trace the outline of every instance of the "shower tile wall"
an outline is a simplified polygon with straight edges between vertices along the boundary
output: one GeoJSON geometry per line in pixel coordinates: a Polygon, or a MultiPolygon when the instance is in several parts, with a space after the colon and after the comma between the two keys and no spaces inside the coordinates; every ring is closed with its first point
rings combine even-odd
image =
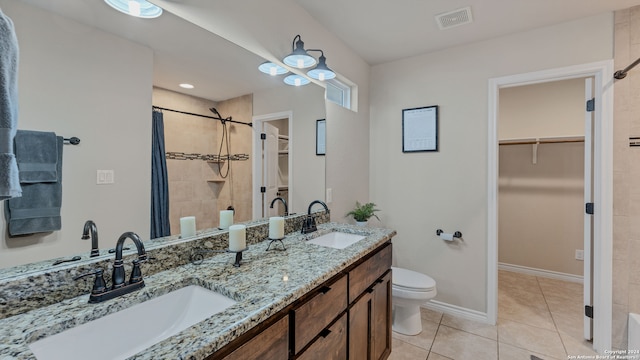
{"type": "MultiPolygon", "coordinates": [[[[188,216],[195,216],[198,229],[210,228],[218,225],[218,197],[223,185],[218,183],[211,183],[207,181],[218,177],[216,164],[211,163],[201,160],[183,160],[167,159],[170,200],[170,222],[172,235],[180,233],[179,217],[188,216]]],[[[177,152],[207,154],[214,154],[218,152],[219,130],[219,122],[204,118],[164,111],[165,139],[166,152],[177,152]]],[[[208,108],[218,106],[215,102],[189,96],[159,88],[153,88],[153,104],[162,107],[207,115],[211,114],[208,108]]]]}
{"type": "MultiPolygon", "coordinates": [[[[615,81],[614,96],[614,133],[613,214],[613,282],[612,286],[613,302],[613,348],[627,349],[627,313],[632,312],[640,313],[640,181],[640,147],[629,147],[629,137],[640,136],[640,103],[638,99],[640,92],[640,70],[636,68],[628,73],[626,79],[615,81]]],[[[615,34],[614,65],[615,69],[622,69],[640,57],[640,6],[615,12],[615,34]]]]}
{"type": "MultiPolygon", "coordinates": [[[[220,210],[225,209],[232,203],[236,211],[234,217],[234,221],[247,221],[252,219],[252,163],[251,159],[252,153],[252,127],[244,125],[229,123],[230,149],[230,154],[249,154],[249,160],[237,161],[232,161],[233,193],[233,202],[231,199],[231,189],[230,189],[228,180],[221,192],[218,200],[220,210]]],[[[238,121],[246,123],[251,123],[253,114],[253,95],[250,94],[218,102],[217,109],[223,117],[232,116],[234,121],[238,121]]],[[[220,133],[216,133],[216,143],[218,147],[221,137],[220,133]]],[[[226,153],[226,149],[223,149],[223,153],[226,153]]]]}

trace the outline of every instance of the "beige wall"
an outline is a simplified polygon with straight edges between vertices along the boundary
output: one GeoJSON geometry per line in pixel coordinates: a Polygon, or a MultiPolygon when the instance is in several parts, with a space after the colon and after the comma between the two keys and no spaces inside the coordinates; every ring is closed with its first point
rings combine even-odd
{"type": "Polygon", "coordinates": [[[394,264],[429,274],[437,281],[438,290],[437,301],[485,313],[487,309],[487,164],[488,82],[490,78],[610,59],[612,54],[613,16],[609,13],[571,22],[449,49],[372,67],[371,86],[371,169],[370,174],[371,198],[382,210],[380,215],[384,224],[399,231],[394,241],[394,264]],[[401,149],[401,109],[439,104],[439,152],[402,154],[401,149]],[[446,243],[436,237],[435,232],[439,228],[449,232],[460,230],[465,240],[455,243],[446,243]]]}
{"type": "Polygon", "coordinates": [[[113,247],[119,235],[126,231],[133,231],[148,239],[150,226],[150,196],[151,94],[153,54],[150,49],[19,2],[8,0],[0,0],[3,11],[14,20],[20,48],[19,93],[20,108],[19,129],[51,131],[66,137],[76,136],[82,140],[79,146],[64,145],[63,161],[62,230],[51,233],[8,239],[5,221],[0,221],[0,268],[24,263],[89,251],[91,243],[80,240],[84,222],[91,218],[97,223],[101,248],[113,247]],[[96,185],[96,173],[97,169],[114,170],[115,183],[111,185],[96,185]]]}
{"type": "MultiPolygon", "coordinates": [[[[640,72],[637,68],[629,72],[627,78],[615,81],[614,118],[614,155],[613,244],[613,346],[626,350],[627,338],[627,314],[631,312],[640,313],[640,210],[640,188],[637,183],[640,176],[640,148],[629,147],[629,137],[640,136],[640,104],[637,99],[640,88],[640,72]]],[[[615,12],[615,54],[614,61],[616,70],[624,68],[640,57],[640,7],[615,12]]]]}
{"type": "Polygon", "coordinates": [[[584,193],[584,143],[559,143],[557,144],[542,144],[538,146],[537,164],[532,164],[532,145],[501,145],[499,153],[499,194],[498,261],[501,263],[579,276],[583,275],[583,262],[575,259],[575,249],[583,249],[584,193]]]}
{"type": "Polygon", "coordinates": [[[499,139],[507,139],[549,137],[584,135],[585,85],[585,79],[579,78],[568,80],[556,81],[523,86],[504,88],[499,90],[499,120],[498,135],[499,139]]]}

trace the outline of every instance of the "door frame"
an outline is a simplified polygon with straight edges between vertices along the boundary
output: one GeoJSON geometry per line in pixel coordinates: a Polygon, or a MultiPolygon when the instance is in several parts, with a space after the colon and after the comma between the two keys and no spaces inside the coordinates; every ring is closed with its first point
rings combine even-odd
{"type": "Polygon", "coordinates": [[[613,206],[612,199],[613,185],[613,60],[597,62],[534,72],[512,75],[489,79],[488,90],[488,168],[487,251],[487,320],[494,325],[497,320],[498,306],[498,168],[499,141],[498,136],[498,111],[499,89],[575,78],[594,77],[595,105],[594,124],[594,180],[593,184],[594,196],[593,200],[596,205],[594,220],[593,272],[594,276],[594,319],[593,348],[600,353],[611,349],[612,339],[612,236],[613,206]]]}
{"type": "MultiPolygon", "coordinates": [[[[293,143],[291,140],[291,134],[293,134],[293,111],[280,112],[254,116],[252,118],[253,135],[252,136],[253,152],[252,159],[252,186],[253,190],[252,203],[252,218],[256,219],[261,217],[261,207],[262,193],[260,192],[261,180],[263,168],[262,153],[260,134],[262,131],[262,123],[265,122],[286,119],[288,120],[288,129],[290,138],[289,145],[288,168],[289,166],[288,183],[289,190],[292,188],[293,180],[293,143]]],[[[288,191],[288,203],[293,204],[293,192],[288,191]]]]}

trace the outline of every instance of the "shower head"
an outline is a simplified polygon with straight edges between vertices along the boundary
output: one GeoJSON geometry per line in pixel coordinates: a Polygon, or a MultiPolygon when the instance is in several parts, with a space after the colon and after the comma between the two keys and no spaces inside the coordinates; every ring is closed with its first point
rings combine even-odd
{"type": "Polygon", "coordinates": [[[222,118],[222,117],[215,107],[211,107],[210,109],[209,107],[209,110],[220,118],[222,118]]]}

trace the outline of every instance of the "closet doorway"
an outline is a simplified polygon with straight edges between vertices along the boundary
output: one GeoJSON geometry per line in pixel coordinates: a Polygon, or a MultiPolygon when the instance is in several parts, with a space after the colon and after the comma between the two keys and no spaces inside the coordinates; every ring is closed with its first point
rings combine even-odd
{"type": "Polygon", "coordinates": [[[592,306],[591,293],[591,256],[592,236],[591,215],[585,215],[585,203],[592,202],[591,182],[592,178],[592,148],[591,137],[593,120],[590,112],[586,111],[585,103],[593,98],[591,77],[568,79],[499,89],[498,128],[499,149],[498,174],[498,267],[500,271],[498,283],[499,293],[498,300],[499,322],[514,321],[550,334],[558,342],[580,344],[581,352],[568,352],[572,355],[587,353],[592,345],[582,339],[592,340],[592,320],[584,315],[584,305],[592,306]],[[520,284],[516,284],[506,272],[514,272],[530,275],[520,284]]]}
{"type": "Polygon", "coordinates": [[[292,204],[292,192],[290,186],[292,182],[292,149],[290,140],[292,112],[284,112],[253,117],[254,136],[253,157],[254,161],[253,182],[253,218],[257,219],[283,215],[285,211],[283,202],[275,202],[274,208],[270,208],[271,201],[277,197],[283,198],[288,204],[292,204]]]}
{"type": "MultiPolygon", "coordinates": [[[[488,170],[488,221],[487,225],[488,243],[488,301],[487,317],[490,322],[498,322],[498,290],[499,204],[499,180],[500,148],[505,146],[499,144],[500,137],[498,131],[503,115],[500,110],[503,101],[501,93],[503,89],[554,82],[564,80],[593,78],[594,111],[587,116],[585,88],[581,90],[583,115],[584,122],[593,119],[593,128],[584,126],[585,137],[593,135],[593,152],[585,151],[585,156],[592,157],[592,161],[584,161],[586,168],[594,176],[585,176],[583,180],[592,182],[595,212],[583,226],[585,233],[591,232],[593,236],[593,244],[586,240],[583,248],[585,264],[590,260],[593,265],[593,280],[584,283],[593,283],[593,288],[586,287],[585,299],[593,297],[593,349],[600,352],[611,348],[611,324],[612,296],[611,292],[612,262],[612,187],[613,167],[612,163],[613,141],[612,127],[613,115],[613,64],[611,60],[594,63],[489,79],[488,170]],[[587,167],[593,163],[593,171],[587,167]],[[593,246],[592,253],[587,252],[593,246]]],[[[566,141],[575,136],[571,134],[533,136],[534,144],[506,145],[511,146],[523,145],[529,148],[528,162],[532,163],[541,161],[542,157],[549,158],[548,154],[543,154],[542,146],[558,145],[569,145],[573,143],[560,143],[542,144],[542,139],[537,143],[536,137],[564,138],[566,141]]],[[[537,183],[520,175],[518,179],[520,188],[530,187],[537,183]]],[[[563,179],[549,186],[571,186],[571,181],[563,179]]],[[[590,336],[589,332],[591,319],[584,321],[586,337],[590,336]]],[[[575,261],[575,248],[566,257],[575,261]]],[[[578,210],[584,217],[585,206],[584,201],[578,210]]],[[[556,254],[552,251],[545,254],[547,258],[556,254]]],[[[535,122],[543,122],[548,119],[537,118],[535,122]]],[[[573,139],[579,144],[580,139],[573,139]]],[[[548,207],[543,211],[551,211],[548,207]]],[[[559,158],[552,158],[557,162],[559,158]]]]}

